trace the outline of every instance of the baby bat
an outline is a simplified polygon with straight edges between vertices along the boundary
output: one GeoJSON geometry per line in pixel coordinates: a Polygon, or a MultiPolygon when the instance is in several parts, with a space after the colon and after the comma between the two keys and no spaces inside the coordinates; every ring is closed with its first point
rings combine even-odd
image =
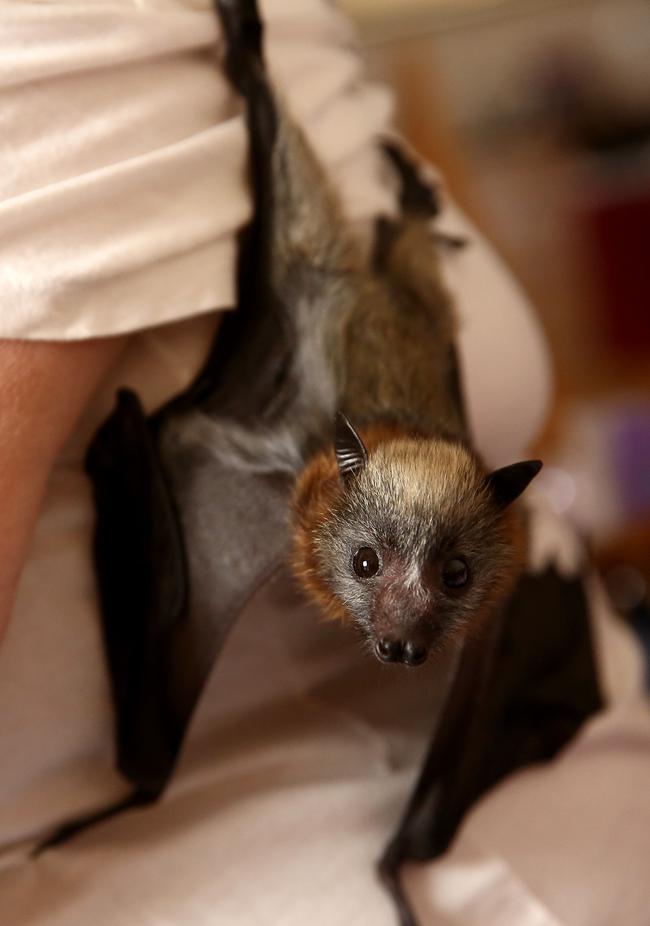
{"type": "Polygon", "coordinates": [[[243,266],[250,269],[253,250],[257,271],[239,275],[240,300],[270,313],[292,341],[291,354],[259,388],[276,392],[273,405],[234,446],[230,438],[220,440],[221,449],[259,462],[268,457],[297,479],[293,500],[293,566],[305,589],[329,615],[355,623],[380,660],[415,666],[424,662],[429,652],[481,625],[486,615],[509,593],[520,566],[522,547],[518,518],[510,506],[541,468],[540,461],[520,462],[489,473],[470,444],[459,395],[454,346],[456,325],[452,303],[441,279],[437,240],[431,229],[432,197],[400,149],[388,145],[388,153],[402,180],[402,219],[381,221],[373,260],[368,260],[363,241],[344,217],[341,203],[307,140],[268,79],[262,52],[262,28],[254,0],[215,0],[227,41],[225,71],[245,100],[256,216],[244,249],[243,266]]]}

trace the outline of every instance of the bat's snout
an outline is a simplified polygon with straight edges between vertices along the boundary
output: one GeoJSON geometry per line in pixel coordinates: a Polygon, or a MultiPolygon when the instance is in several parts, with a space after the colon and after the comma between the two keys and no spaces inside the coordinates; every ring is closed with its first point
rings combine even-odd
{"type": "Polygon", "coordinates": [[[400,663],[409,667],[421,666],[427,659],[434,636],[435,622],[429,595],[415,594],[400,581],[388,582],[381,590],[376,600],[371,622],[375,653],[378,659],[385,663],[400,663]]]}
{"type": "Polygon", "coordinates": [[[396,638],[382,637],[375,645],[375,652],[380,661],[385,663],[398,662],[410,667],[415,667],[424,663],[428,655],[428,648],[421,643],[411,639],[401,640],[396,638]]]}

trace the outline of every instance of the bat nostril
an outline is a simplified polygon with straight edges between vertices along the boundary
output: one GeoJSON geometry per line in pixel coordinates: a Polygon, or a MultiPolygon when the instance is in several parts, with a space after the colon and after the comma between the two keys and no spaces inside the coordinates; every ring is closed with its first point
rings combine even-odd
{"type": "Polygon", "coordinates": [[[395,662],[402,660],[403,647],[401,642],[396,640],[392,640],[388,638],[383,638],[375,644],[375,652],[379,659],[384,662],[395,662]]]}
{"type": "Polygon", "coordinates": [[[408,641],[403,648],[403,662],[410,667],[415,667],[420,665],[426,661],[427,657],[427,650],[422,646],[417,644],[412,641],[408,641]]]}

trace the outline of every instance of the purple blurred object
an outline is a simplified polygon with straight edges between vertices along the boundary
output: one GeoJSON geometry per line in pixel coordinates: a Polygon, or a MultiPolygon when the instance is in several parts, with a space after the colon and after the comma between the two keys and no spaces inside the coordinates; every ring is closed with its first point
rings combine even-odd
{"type": "Polygon", "coordinates": [[[636,406],[621,412],[613,421],[611,437],[612,460],[620,493],[621,501],[626,517],[635,518],[650,510],[650,406],[636,406]]]}

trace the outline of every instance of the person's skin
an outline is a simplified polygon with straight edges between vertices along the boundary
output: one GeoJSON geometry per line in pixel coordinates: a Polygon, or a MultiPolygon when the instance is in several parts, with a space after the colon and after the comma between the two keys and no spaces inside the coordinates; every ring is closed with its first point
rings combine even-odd
{"type": "Polygon", "coordinates": [[[87,402],[125,345],[127,338],[118,337],[77,342],[41,342],[0,340],[0,644],[10,618],[16,589],[52,465],[87,402]]]}

